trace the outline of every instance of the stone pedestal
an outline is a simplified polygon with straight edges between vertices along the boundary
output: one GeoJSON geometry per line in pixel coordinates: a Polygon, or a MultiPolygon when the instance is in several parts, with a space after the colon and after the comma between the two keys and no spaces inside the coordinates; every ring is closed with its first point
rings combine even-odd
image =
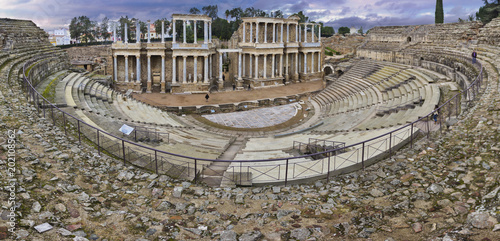
{"type": "Polygon", "coordinates": [[[147,84],[147,88],[146,93],[152,93],[151,89],[152,87],[152,82],[148,81],[147,84]]]}
{"type": "Polygon", "coordinates": [[[160,93],[165,93],[166,89],[165,86],[165,82],[161,82],[161,89],[160,93]]]}

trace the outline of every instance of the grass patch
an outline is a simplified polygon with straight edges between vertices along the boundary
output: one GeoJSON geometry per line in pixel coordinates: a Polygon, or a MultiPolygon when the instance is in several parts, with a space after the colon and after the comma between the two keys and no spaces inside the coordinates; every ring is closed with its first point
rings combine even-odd
{"type": "Polygon", "coordinates": [[[47,86],[44,91],[43,90],[42,96],[51,102],[55,102],[55,92],[57,84],[57,82],[62,78],[60,77],[66,74],[64,73],[62,73],[58,75],[53,79],[51,81],[47,86]]]}

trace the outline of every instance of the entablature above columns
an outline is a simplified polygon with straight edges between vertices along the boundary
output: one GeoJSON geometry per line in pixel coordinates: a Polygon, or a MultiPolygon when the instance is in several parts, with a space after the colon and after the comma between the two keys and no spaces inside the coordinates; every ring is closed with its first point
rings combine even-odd
{"type": "Polygon", "coordinates": [[[186,49],[195,50],[206,49],[210,49],[215,48],[215,45],[212,43],[206,43],[208,44],[202,43],[173,43],[172,45],[172,49],[176,50],[177,49],[186,49]]]}
{"type": "Polygon", "coordinates": [[[212,22],[212,18],[206,15],[188,14],[172,14],[172,20],[175,21],[179,20],[186,21],[203,21],[212,22]]]}

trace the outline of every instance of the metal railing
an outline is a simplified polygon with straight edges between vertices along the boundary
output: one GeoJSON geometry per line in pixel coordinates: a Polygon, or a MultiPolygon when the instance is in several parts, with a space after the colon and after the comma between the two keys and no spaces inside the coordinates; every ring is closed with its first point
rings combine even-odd
{"type": "MultiPolygon", "coordinates": [[[[27,94],[27,100],[34,104],[39,115],[50,119],[54,125],[62,127],[67,135],[73,135],[78,138],[80,143],[85,142],[96,147],[99,154],[104,153],[122,159],[124,163],[134,165],[178,178],[192,179],[197,180],[198,175],[204,170],[210,170],[236,184],[241,185],[247,179],[256,184],[286,184],[301,181],[308,178],[329,177],[334,174],[341,173],[352,168],[363,168],[368,164],[391,155],[395,150],[409,143],[411,147],[420,133],[429,135],[432,130],[442,129],[444,119],[460,115],[461,99],[464,107],[471,105],[478,99],[483,77],[483,69],[479,61],[475,65],[479,70],[479,74],[473,82],[465,89],[448,100],[437,109],[415,121],[373,138],[357,143],[335,149],[302,156],[273,159],[257,160],[217,160],[192,157],[155,149],[113,135],[97,128],[85,122],[81,119],[64,111],[43,97],[33,86],[31,82],[33,70],[26,75],[27,67],[32,65],[41,59],[57,61],[57,58],[49,58],[44,56],[27,61],[23,67],[23,87],[27,94]],[[436,122],[432,123],[432,117],[435,111],[440,112],[436,122]],[[218,165],[227,167],[225,174],[218,171],[218,165]],[[324,155],[324,159],[312,160],[312,156],[324,155]],[[44,105],[49,108],[39,108],[44,105]]],[[[461,56],[462,60],[469,62],[469,58],[461,56]]],[[[36,63],[32,68],[36,67],[36,63]]]]}

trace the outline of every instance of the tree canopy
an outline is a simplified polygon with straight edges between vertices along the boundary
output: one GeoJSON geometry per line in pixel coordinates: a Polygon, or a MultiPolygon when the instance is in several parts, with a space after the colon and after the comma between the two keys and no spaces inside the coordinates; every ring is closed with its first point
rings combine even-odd
{"type": "Polygon", "coordinates": [[[340,27],[338,31],[338,33],[345,36],[345,35],[350,33],[350,28],[346,27],[340,27]]]}
{"type": "Polygon", "coordinates": [[[444,23],[444,18],[443,5],[443,1],[441,0],[436,0],[435,20],[436,25],[437,24],[440,23],[444,23]]]}
{"type": "Polygon", "coordinates": [[[481,21],[485,24],[489,23],[492,20],[497,17],[500,17],[500,0],[492,1],[491,3],[487,0],[483,0],[485,5],[481,7],[480,8],[478,12],[476,12],[476,18],[481,21]]]}
{"type": "Polygon", "coordinates": [[[95,41],[95,38],[96,34],[95,29],[96,23],[92,21],[86,16],[78,16],[80,17],[75,17],[72,19],[69,27],[70,33],[71,38],[87,43],[88,42],[95,41]]]}

